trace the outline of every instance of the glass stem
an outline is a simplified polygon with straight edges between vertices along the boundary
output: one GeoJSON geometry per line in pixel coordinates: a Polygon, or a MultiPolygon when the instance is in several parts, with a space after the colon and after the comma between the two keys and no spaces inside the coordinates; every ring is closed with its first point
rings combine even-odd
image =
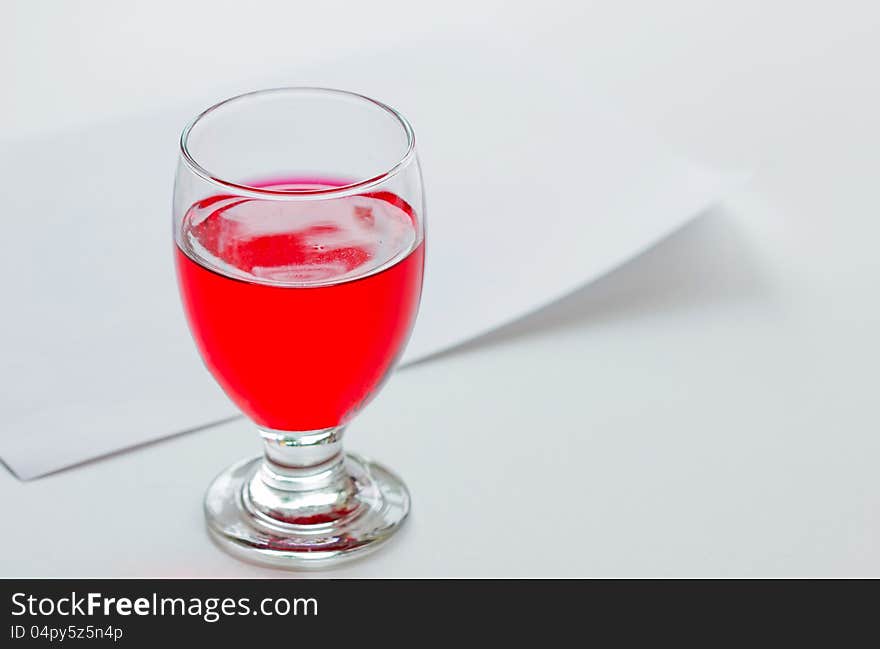
{"type": "Polygon", "coordinates": [[[343,426],[313,431],[296,432],[259,429],[264,445],[264,457],[255,474],[244,487],[244,505],[269,526],[286,525],[314,525],[334,522],[353,513],[358,507],[356,500],[356,486],[346,470],[341,438],[344,431],[343,426]]]}

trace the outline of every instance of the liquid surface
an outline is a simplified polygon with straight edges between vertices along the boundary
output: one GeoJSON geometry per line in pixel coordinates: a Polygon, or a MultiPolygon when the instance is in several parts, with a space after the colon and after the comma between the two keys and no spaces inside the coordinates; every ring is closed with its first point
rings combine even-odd
{"type": "MultiPolygon", "coordinates": [[[[208,267],[234,278],[282,286],[315,286],[345,281],[373,273],[395,262],[412,250],[416,240],[416,229],[411,215],[396,196],[386,192],[317,201],[264,201],[231,196],[216,196],[201,201],[192,207],[184,219],[181,242],[189,255],[208,267]]],[[[317,183],[285,182],[271,185],[272,190],[290,190],[328,187],[317,183]]]]}
{"type": "MultiPolygon", "coordinates": [[[[403,349],[415,318],[422,285],[424,245],[417,236],[417,218],[411,207],[395,194],[381,192],[323,201],[270,201],[215,195],[192,206],[183,219],[176,256],[180,290],[191,331],[208,369],[239,408],[259,425],[277,430],[306,431],[344,424],[369,401],[403,349]]],[[[271,188],[307,187],[302,183],[284,182],[271,188]]]]}

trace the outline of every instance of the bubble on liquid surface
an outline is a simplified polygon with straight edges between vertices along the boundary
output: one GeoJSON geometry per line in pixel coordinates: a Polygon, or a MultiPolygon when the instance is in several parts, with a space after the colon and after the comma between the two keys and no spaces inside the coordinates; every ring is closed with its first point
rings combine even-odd
{"type": "Polygon", "coordinates": [[[416,246],[416,229],[411,216],[404,210],[381,198],[360,195],[327,200],[305,201],[275,201],[229,197],[205,200],[193,206],[183,221],[183,243],[187,253],[202,264],[231,277],[263,283],[296,286],[332,284],[372,274],[404,258],[416,246]]]}

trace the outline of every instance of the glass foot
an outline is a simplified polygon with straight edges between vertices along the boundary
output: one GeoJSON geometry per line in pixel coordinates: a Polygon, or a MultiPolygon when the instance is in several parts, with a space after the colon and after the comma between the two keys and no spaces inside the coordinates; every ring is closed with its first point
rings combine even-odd
{"type": "Polygon", "coordinates": [[[379,548],[404,522],[410,510],[410,496],[404,483],[386,468],[358,455],[348,454],[334,468],[309,476],[279,476],[262,456],[235,464],[217,476],[207,491],[204,505],[208,529],[219,546],[238,558],[259,564],[296,569],[328,567],[363,556],[379,548]]]}

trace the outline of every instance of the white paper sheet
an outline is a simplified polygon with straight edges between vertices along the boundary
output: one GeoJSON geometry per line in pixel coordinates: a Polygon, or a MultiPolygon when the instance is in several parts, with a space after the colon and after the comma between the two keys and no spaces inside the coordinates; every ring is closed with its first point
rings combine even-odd
{"type": "MultiPolygon", "coordinates": [[[[520,61],[498,60],[480,47],[458,44],[454,47],[430,47],[345,60],[258,83],[241,84],[237,90],[288,82],[346,87],[376,96],[400,108],[415,125],[427,188],[428,246],[425,289],[419,321],[404,360],[410,362],[454,346],[541,307],[638,254],[715,202],[732,179],[670,154],[646,132],[639,132],[593,98],[574,70],[559,62],[543,62],[531,52],[520,61]]],[[[170,202],[178,132],[197,108],[220,97],[209,97],[163,114],[129,118],[81,131],[6,145],[0,151],[3,210],[3,231],[0,266],[4,279],[4,317],[0,319],[3,370],[0,376],[0,457],[22,480],[36,477],[83,461],[233,416],[236,412],[201,365],[184,324],[173,277],[170,202]]]]}

